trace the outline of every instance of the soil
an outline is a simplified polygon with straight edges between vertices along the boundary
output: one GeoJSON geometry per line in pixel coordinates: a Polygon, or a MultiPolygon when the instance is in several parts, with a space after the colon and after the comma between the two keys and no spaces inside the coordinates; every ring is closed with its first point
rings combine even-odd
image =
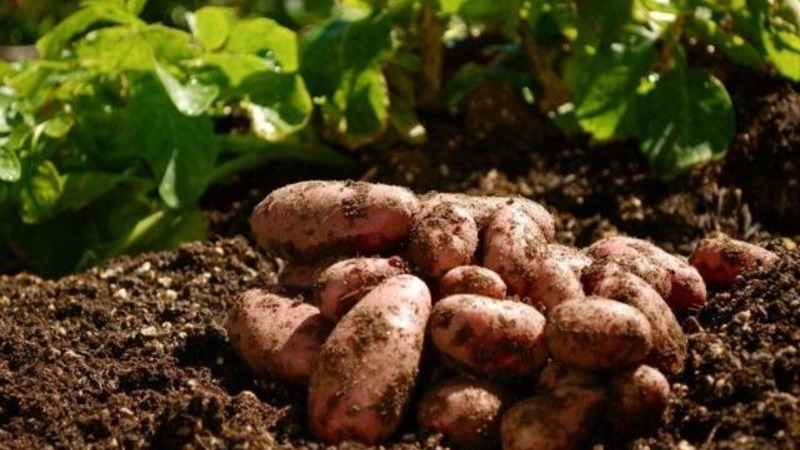
{"type": "MultiPolygon", "coordinates": [[[[295,163],[276,164],[213,189],[203,200],[215,236],[209,242],[188,244],[175,251],[123,257],[86,272],[51,281],[27,274],[0,277],[0,449],[95,448],[210,449],[325,448],[307,432],[303,390],[274,380],[256,378],[234,353],[221,325],[235,296],[245,290],[275,283],[276,262],[262,255],[249,237],[247,215],[269,190],[296,179],[348,177],[407,185],[418,191],[436,190],[491,194],[519,193],[544,203],[557,217],[559,242],[582,246],[609,234],[622,233],[650,239],[668,250],[687,255],[699,239],[716,230],[767,246],[782,255],[778,265],[746,272],[730,289],[712,291],[707,307],[683,320],[690,351],[688,368],[673,384],[673,396],[660,425],[647,435],[626,439],[599,436],[592,441],[593,448],[682,449],[800,449],[800,262],[798,213],[800,148],[800,96],[797,86],[768,77],[762,80],[735,76],[727,80],[737,102],[738,135],[725,161],[700,168],[669,185],[650,175],[630,141],[597,146],[583,139],[563,137],[540,116],[528,110],[506,85],[487,86],[475,92],[462,112],[431,115],[430,145],[361,154],[352,168],[318,168],[295,163]]],[[[439,435],[424,435],[407,422],[386,447],[400,449],[447,448],[447,442],[439,435]]]]}

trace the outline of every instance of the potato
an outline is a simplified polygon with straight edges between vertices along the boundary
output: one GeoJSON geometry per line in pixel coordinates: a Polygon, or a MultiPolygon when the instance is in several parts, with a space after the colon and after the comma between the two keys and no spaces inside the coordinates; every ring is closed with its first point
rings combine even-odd
{"type": "Polygon", "coordinates": [[[550,360],[543,370],[541,371],[537,380],[536,389],[537,393],[542,394],[550,394],[572,387],[597,387],[601,385],[603,379],[596,374],[571,368],[555,360],[550,360]]]}
{"type": "Polygon", "coordinates": [[[651,326],[653,346],[645,361],[671,376],[676,376],[683,371],[687,355],[687,343],[686,338],[675,316],[667,304],[650,285],[637,276],[631,273],[620,271],[600,280],[590,293],[599,296],[619,301],[638,309],[647,319],[651,326]]]}
{"type": "Polygon", "coordinates": [[[670,281],[670,294],[665,299],[672,309],[679,314],[700,309],[705,304],[707,295],[705,283],[697,270],[681,257],[668,253],[657,246],[645,240],[624,236],[617,236],[607,239],[621,243],[638,251],[652,262],[662,267],[668,272],[670,281]]]}
{"type": "Polygon", "coordinates": [[[545,319],[535,308],[521,302],[502,300],[470,294],[459,294],[444,298],[434,306],[429,323],[430,335],[434,346],[451,361],[473,373],[503,379],[525,376],[542,367],[546,362],[548,356],[543,334],[545,319]]]}
{"type": "Polygon", "coordinates": [[[247,291],[239,296],[229,314],[226,325],[227,332],[233,347],[249,367],[260,376],[268,375],[298,384],[307,384],[322,346],[333,327],[314,306],[257,289],[247,291]]]}
{"type": "Polygon", "coordinates": [[[537,395],[522,401],[513,406],[503,415],[501,425],[502,450],[571,450],[581,448],[601,418],[607,394],[603,389],[595,387],[568,386],[552,394],[537,395]]]}
{"type": "Polygon", "coordinates": [[[422,209],[441,203],[453,203],[465,208],[474,219],[480,231],[487,225],[492,215],[500,208],[509,204],[517,204],[539,227],[548,241],[555,240],[555,222],[551,214],[540,204],[526,198],[517,196],[513,197],[493,196],[475,196],[457,193],[443,193],[433,192],[421,197],[422,209]]]}
{"type": "Polygon", "coordinates": [[[312,291],[320,272],[340,260],[337,258],[325,258],[315,262],[306,264],[283,261],[283,266],[278,275],[278,282],[280,287],[298,291],[312,291]]]}
{"type": "Polygon", "coordinates": [[[643,432],[657,425],[668,404],[671,389],[667,378],[655,368],[646,365],[642,365],[635,369],[623,372],[614,376],[611,381],[611,386],[609,396],[609,404],[607,416],[609,420],[612,432],[627,435],[643,432]]]}
{"type": "Polygon", "coordinates": [[[495,272],[489,269],[483,267],[471,265],[466,265],[453,268],[443,275],[438,282],[439,290],[439,296],[443,298],[451,295],[460,294],[472,294],[501,299],[506,298],[507,288],[501,277],[495,272]]]}
{"type": "Polygon", "coordinates": [[[548,246],[549,257],[552,258],[569,267],[578,278],[581,276],[583,269],[591,265],[592,260],[587,254],[576,248],[564,245],[551,243],[548,246]]]}
{"type": "Polygon", "coordinates": [[[573,368],[590,371],[612,371],[622,369],[642,363],[652,348],[652,330],[647,318],[635,308],[617,301],[598,297],[588,297],[584,300],[573,300],[560,304],[551,310],[545,328],[545,332],[548,348],[555,359],[573,368]]]}
{"type": "Polygon", "coordinates": [[[431,296],[427,286],[422,280],[411,275],[399,275],[388,279],[376,287],[351,309],[341,320],[323,345],[309,383],[308,408],[310,427],[314,435],[329,443],[337,444],[346,440],[354,440],[367,445],[374,445],[383,441],[393,433],[402,420],[410,399],[418,373],[426,327],[431,308],[431,296]]]}
{"type": "Polygon", "coordinates": [[[421,399],[418,408],[417,420],[421,430],[425,432],[438,432],[445,436],[460,449],[469,450],[490,450],[498,447],[500,420],[504,406],[506,395],[500,387],[492,383],[461,377],[438,384],[426,392],[421,399]]]}
{"type": "MultiPolygon", "coordinates": [[[[667,300],[671,294],[671,278],[669,272],[663,267],[654,262],[638,250],[618,240],[611,238],[605,238],[594,243],[585,249],[586,254],[592,258],[595,264],[615,263],[623,269],[640,277],[653,286],[660,295],[667,300]]],[[[591,279],[584,278],[584,285],[589,291],[591,286],[591,279]],[[588,280],[589,286],[585,285],[588,280]]]]}
{"type": "Polygon", "coordinates": [[[568,300],[581,299],[585,297],[582,284],[580,279],[569,265],[553,257],[549,257],[541,261],[530,282],[530,286],[526,296],[532,304],[546,315],[552,308],[568,300]]]}
{"type": "Polygon", "coordinates": [[[315,300],[322,314],[327,318],[333,321],[338,321],[343,316],[359,301],[378,284],[390,277],[409,272],[406,264],[400,257],[378,258],[359,257],[342,260],[328,267],[319,273],[314,288],[315,300]]]}
{"type": "Polygon", "coordinates": [[[483,266],[498,273],[506,284],[509,294],[524,297],[528,295],[534,275],[540,262],[546,258],[548,249],[546,239],[540,228],[525,212],[519,205],[513,203],[501,207],[492,215],[484,231],[483,252],[484,256],[483,266]]]}
{"type": "Polygon", "coordinates": [[[428,208],[424,209],[416,216],[410,233],[408,255],[410,262],[424,274],[436,278],[440,277],[449,270],[458,266],[471,264],[478,246],[478,229],[475,221],[465,208],[453,203],[440,203],[428,208]]]}
{"type": "Polygon", "coordinates": [[[774,253],[759,246],[725,236],[702,239],[696,247],[689,259],[689,263],[696,268],[707,283],[724,287],[732,284],[738,276],[747,270],[757,266],[769,265],[778,260],[778,256],[774,253]]]}
{"type": "Polygon", "coordinates": [[[402,187],[349,181],[306,181],[286,186],[274,191],[256,206],[250,220],[252,230],[258,244],[274,256],[297,262],[312,262],[326,256],[336,255],[375,254],[393,247],[405,239],[410,231],[412,218],[418,206],[418,200],[412,192],[402,187]]]}

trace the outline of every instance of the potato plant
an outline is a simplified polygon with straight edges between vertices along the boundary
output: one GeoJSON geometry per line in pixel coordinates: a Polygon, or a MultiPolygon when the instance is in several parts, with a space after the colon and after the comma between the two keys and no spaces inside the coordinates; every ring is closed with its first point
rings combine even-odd
{"type": "Polygon", "coordinates": [[[269,255],[316,268],[304,272],[311,280],[289,286],[281,284],[243,293],[236,301],[226,324],[232,345],[256,374],[308,386],[308,427],[318,439],[334,445],[348,440],[377,446],[394,436],[405,417],[416,417],[420,432],[440,432],[459,449],[578,449],[604,428],[630,437],[656,426],[669,401],[671,383],[684,369],[687,342],[677,318],[704,306],[707,280],[719,283],[757,264],[769,264],[777,257],[765,249],[725,238],[703,240],[689,260],[668,253],[647,242],[629,237],[607,238],[581,250],[552,243],[551,218],[543,207],[523,198],[474,198],[453,194],[418,195],[400,187],[349,181],[306,181],[275,190],[253,211],[253,234],[269,255]],[[577,293],[558,290],[558,301],[553,301],[553,289],[528,289],[546,277],[550,286],[578,283],[577,293]],[[458,249],[460,265],[448,269],[451,254],[424,249],[439,246],[458,249]],[[464,247],[460,227],[468,223],[479,242],[464,247]],[[425,374],[438,367],[458,376],[438,380],[425,374]],[[553,262],[564,270],[552,271],[553,262]]]}

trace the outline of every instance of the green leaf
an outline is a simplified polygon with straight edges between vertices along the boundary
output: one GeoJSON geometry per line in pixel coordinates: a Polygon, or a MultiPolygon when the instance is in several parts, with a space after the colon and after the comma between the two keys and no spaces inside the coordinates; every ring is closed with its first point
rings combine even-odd
{"type": "Polygon", "coordinates": [[[758,50],[741,36],[732,31],[730,31],[718,26],[713,20],[696,17],[687,21],[686,29],[689,36],[709,43],[722,50],[734,63],[757,69],[761,67],[764,61],[758,50]]]}
{"type": "Polygon", "coordinates": [[[191,37],[188,33],[159,25],[148,25],[150,26],[132,28],[123,26],[105,28],[97,31],[79,42],[76,49],[80,61],[83,66],[102,72],[115,72],[128,70],[139,71],[153,71],[155,62],[174,63],[194,57],[196,53],[195,47],[191,45],[191,37]]]}
{"type": "Polygon", "coordinates": [[[610,42],[618,37],[620,30],[631,21],[634,7],[634,0],[614,0],[599,2],[595,0],[577,0],[579,34],[583,41],[592,42],[610,42]]]}
{"type": "Polygon", "coordinates": [[[193,80],[186,84],[182,84],[164,68],[160,65],[156,64],[156,73],[163,86],[176,108],[182,113],[189,116],[198,116],[206,112],[211,106],[219,93],[219,89],[217,86],[200,84],[193,80]]]}
{"type": "Polygon", "coordinates": [[[734,115],[731,100],[723,84],[704,70],[686,68],[679,64],[675,69],[663,75],[644,99],[640,108],[641,149],[655,170],[666,178],[671,178],[699,163],[722,158],[735,132],[734,115]]]}
{"type": "Polygon", "coordinates": [[[134,14],[138,15],[143,11],[148,1],[149,0],[126,0],[126,6],[127,10],[134,14]]]}
{"type": "Polygon", "coordinates": [[[461,67],[450,80],[444,88],[444,95],[449,106],[455,106],[462,103],[472,91],[485,82],[488,76],[489,69],[485,66],[473,62],[469,62],[461,67]]]}
{"type": "Polygon", "coordinates": [[[188,22],[193,34],[203,45],[206,50],[211,51],[220,49],[225,43],[228,38],[230,29],[230,24],[235,20],[235,13],[231,8],[208,6],[200,9],[194,13],[190,13],[188,22]]]}
{"type": "Polygon", "coordinates": [[[214,135],[211,122],[206,117],[189,117],[180,112],[156,81],[148,77],[134,87],[126,113],[127,124],[124,128],[121,145],[131,148],[137,148],[150,167],[155,178],[159,183],[159,193],[163,201],[172,208],[182,208],[192,206],[204,191],[219,152],[219,143],[214,135]]]}
{"type": "Polygon", "coordinates": [[[267,72],[262,72],[249,77],[242,82],[239,89],[246,99],[243,103],[244,108],[248,111],[251,121],[253,131],[262,138],[271,142],[281,141],[291,134],[303,128],[308,121],[314,105],[301,77],[295,74],[282,74],[267,72]]]}
{"type": "Polygon", "coordinates": [[[51,217],[62,193],[64,182],[53,162],[46,161],[34,169],[36,171],[25,182],[20,192],[20,197],[21,205],[20,216],[23,222],[27,224],[34,224],[39,223],[51,217]]]}
{"type": "Polygon", "coordinates": [[[225,76],[231,86],[236,87],[246,78],[257,73],[274,70],[274,64],[270,61],[255,55],[246,55],[222,53],[210,53],[202,55],[200,59],[203,64],[218,68],[225,76]]]}
{"type": "Polygon", "coordinates": [[[15,152],[4,145],[0,145],[0,181],[9,182],[13,183],[19,180],[21,175],[21,163],[15,152]]]}
{"type": "Polygon", "coordinates": [[[55,139],[59,139],[65,137],[69,132],[74,124],[74,118],[69,114],[60,112],[51,118],[42,123],[41,125],[43,133],[49,137],[55,139]]]}
{"type": "Polygon", "coordinates": [[[227,43],[224,48],[226,52],[238,54],[257,54],[273,60],[282,72],[295,72],[298,68],[298,45],[296,33],[272,20],[264,18],[256,18],[236,22],[231,25],[227,43]]]}
{"type": "Polygon", "coordinates": [[[63,176],[63,191],[59,199],[58,206],[58,210],[79,210],[83,208],[91,202],[104,195],[121,182],[129,178],[126,175],[117,173],[93,172],[84,172],[80,173],[70,173],[63,176]]]}
{"type": "Polygon", "coordinates": [[[764,30],[762,40],[764,46],[769,60],[782,75],[794,81],[800,81],[800,36],[794,33],[783,30],[764,30]]]}
{"type": "Polygon", "coordinates": [[[389,95],[384,77],[380,69],[367,69],[359,71],[350,71],[346,73],[342,84],[334,94],[331,102],[323,105],[323,113],[328,123],[332,125],[334,133],[338,136],[342,144],[349,148],[354,149],[373,142],[386,127],[388,119],[389,95]]]}

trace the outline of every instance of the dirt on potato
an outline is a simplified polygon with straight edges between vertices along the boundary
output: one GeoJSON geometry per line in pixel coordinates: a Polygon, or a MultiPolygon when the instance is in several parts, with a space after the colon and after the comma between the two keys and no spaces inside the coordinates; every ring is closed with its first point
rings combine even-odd
{"type": "MultiPolygon", "coordinates": [[[[319,168],[297,163],[274,164],[262,171],[240,175],[232,184],[215,188],[202,200],[216,237],[209,242],[190,244],[178,250],[121,258],[87,272],[52,281],[25,274],[0,276],[0,449],[324,449],[307,431],[305,391],[287,384],[255,377],[234,353],[221,325],[237,293],[275,283],[275,262],[262,256],[250,239],[247,220],[252,207],[273,188],[298,179],[351,177],[409,186],[418,192],[436,190],[498,195],[521,194],[542,202],[556,215],[559,243],[582,246],[616,232],[651,239],[665,249],[686,255],[700,238],[715,230],[755,243],[769,238],[782,259],[775,266],[746,273],[731,289],[711,292],[706,308],[682,321],[689,336],[687,368],[673,384],[673,396],[662,424],[648,435],[624,441],[601,437],[592,442],[596,449],[796,449],[800,440],[800,250],[784,250],[800,237],[795,208],[786,208],[782,198],[793,193],[773,186],[796,186],[799,141],[797,86],[766,78],[754,82],[733,78],[734,98],[746,99],[737,113],[739,132],[725,163],[705,166],[667,185],[650,174],[629,141],[596,147],[583,139],[564,138],[503,87],[480,89],[460,114],[432,117],[437,126],[429,128],[430,145],[421,149],[398,148],[361,154],[352,168],[319,168]],[[786,164],[772,170],[776,158],[786,164]]],[[[441,449],[449,446],[440,436],[418,434],[412,417],[385,447],[396,449],[441,449]]],[[[355,444],[343,444],[341,448],[362,448],[355,444]]]]}

